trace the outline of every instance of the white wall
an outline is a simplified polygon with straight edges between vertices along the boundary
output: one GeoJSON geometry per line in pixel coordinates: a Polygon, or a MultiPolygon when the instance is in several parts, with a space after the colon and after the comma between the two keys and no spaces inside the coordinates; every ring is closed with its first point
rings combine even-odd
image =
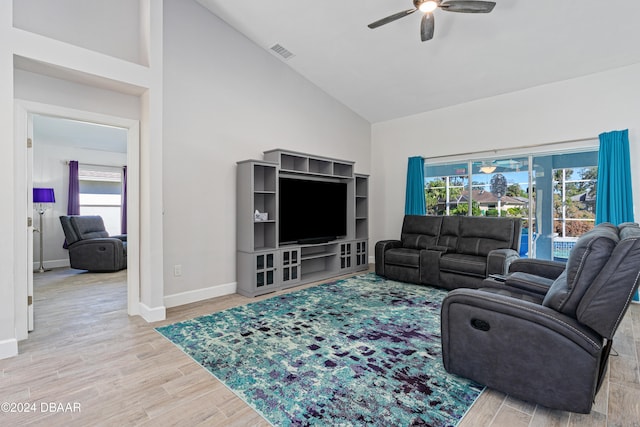
{"type": "Polygon", "coordinates": [[[9,44],[12,9],[11,3],[0,1],[0,147],[2,151],[0,158],[0,180],[3,184],[0,188],[0,198],[5,201],[5,208],[0,210],[0,234],[2,238],[0,245],[0,359],[11,356],[17,353],[18,348],[15,323],[16,312],[15,307],[16,293],[13,285],[17,281],[14,269],[14,255],[17,248],[15,242],[17,232],[15,230],[16,220],[14,210],[9,208],[16,198],[14,182],[15,170],[15,158],[13,122],[13,50],[9,44]]]}
{"type": "MultiPolygon", "coordinates": [[[[35,139],[34,143],[33,164],[33,187],[39,187],[54,188],[56,203],[43,214],[44,227],[45,231],[43,237],[43,256],[45,268],[69,266],[68,251],[61,246],[64,241],[64,235],[58,216],[66,215],[68,198],[68,166],[66,162],[70,160],[76,160],[81,163],[114,166],[120,167],[127,164],[127,153],[121,153],[86,149],[61,145],[59,141],[47,139],[35,139]]],[[[39,265],[39,234],[34,232],[34,264],[39,265]]],[[[34,225],[39,228],[38,215],[34,212],[34,225]]]]}
{"type": "Polygon", "coordinates": [[[19,99],[98,113],[132,119],[139,120],[141,107],[140,98],[136,96],[90,86],[83,84],[46,76],[22,70],[16,69],[14,73],[14,84],[15,98],[19,99]]]}
{"type": "Polygon", "coordinates": [[[13,23],[15,27],[116,57],[133,62],[143,63],[141,51],[140,30],[140,5],[138,0],[55,0],[13,0],[13,23]]]}
{"type": "Polygon", "coordinates": [[[640,171],[640,64],[610,71],[481,100],[448,108],[372,125],[372,184],[370,238],[372,243],[378,240],[399,237],[404,209],[407,157],[419,155],[426,157],[499,149],[592,137],[596,137],[603,132],[628,128],[630,139],[636,219],[640,214],[640,171]]]}
{"type": "Polygon", "coordinates": [[[164,164],[163,168],[164,206],[164,275],[166,296],[233,283],[236,279],[235,253],[236,243],[236,161],[261,157],[264,150],[279,148],[356,161],[356,172],[368,173],[370,169],[370,124],[293,71],[279,59],[254,44],[195,2],[179,0],[165,0],[164,45],[164,164]],[[182,277],[173,277],[173,265],[182,265],[182,277]]]}

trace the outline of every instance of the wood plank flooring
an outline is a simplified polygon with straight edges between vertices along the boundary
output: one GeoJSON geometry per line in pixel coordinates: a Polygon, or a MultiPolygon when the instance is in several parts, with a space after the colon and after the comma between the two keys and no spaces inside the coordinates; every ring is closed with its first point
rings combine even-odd
{"type": "MultiPolygon", "coordinates": [[[[67,269],[58,269],[35,276],[35,330],[19,345],[20,355],[0,361],[0,401],[13,403],[13,409],[20,409],[18,405],[26,404],[36,411],[16,413],[0,412],[0,425],[93,426],[152,426],[165,425],[188,426],[269,426],[265,420],[191,359],[153,330],[155,326],[183,320],[255,301],[238,295],[226,296],[167,310],[167,321],[150,324],[139,318],[126,315],[126,276],[124,272],[101,274],[86,273],[67,269]]],[[[511,398],[497,391],[486,390],[460,423],[460,427],[481,426],[503,427],[524,426],[534,427],[568,426],[640,426],[640,305],[634,304],[623,321],[614,342],[618,356],[611,357],[609,373],[590,415],[582,415],[551,410],[511,398]]]]}

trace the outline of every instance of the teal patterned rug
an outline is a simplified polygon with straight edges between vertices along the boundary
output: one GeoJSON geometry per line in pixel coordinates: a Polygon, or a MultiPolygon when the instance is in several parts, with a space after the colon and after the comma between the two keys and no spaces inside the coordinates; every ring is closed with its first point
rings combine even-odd
{"type": "Polygon", "coordinates": [[[446,292],[440,289],[391,281],[371,273],[301,290],[183,322],[157,328],[158,331],[209,371],[275,426],[455,426],[484,388],[468,380],[448,374],[441,363],[440,308],[446,292]]]}

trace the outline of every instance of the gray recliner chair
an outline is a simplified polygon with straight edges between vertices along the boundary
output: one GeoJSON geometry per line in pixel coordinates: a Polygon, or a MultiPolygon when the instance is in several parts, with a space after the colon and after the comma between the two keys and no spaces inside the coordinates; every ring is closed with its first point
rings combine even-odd
{"type": "Polygon", "coordinates": [[[100,216],[59,216],[65,236],[69,252],[70,264],[72,268],[97,272],[113,272],[127,268],[127,235],[110,236],[105,228],[103,220],[100,216]]]}
{"type": "Polygon", "coordinates": [[[504,282],[487,279],[481,289],[458,289],[449,293],[443,302],[441,315],[442,349],[445,369],[515,397],[551,408],[588,414],[605,374],[614,335],[637,289],[640,272],[640,229],[637,224],[624,223],[617,227],[607,223],[599,225],[579,238],[566,264],[532,259],[521,259],[513,262],[504,282]]]}

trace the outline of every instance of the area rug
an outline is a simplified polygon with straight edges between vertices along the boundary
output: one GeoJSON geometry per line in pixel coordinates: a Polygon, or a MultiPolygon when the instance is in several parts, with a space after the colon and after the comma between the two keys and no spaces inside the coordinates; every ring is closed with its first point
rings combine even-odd
{"type": "Polygon", "coordinates": [[[199,363],[275,426],[456,426],[484,388],[470,381],[447,373],[441,363],[440,308],[446,292],[435,288],[390,281],[370,273],[277,296],[268,299],[183,322],[157,328],[159,332],[199,363]]]}

